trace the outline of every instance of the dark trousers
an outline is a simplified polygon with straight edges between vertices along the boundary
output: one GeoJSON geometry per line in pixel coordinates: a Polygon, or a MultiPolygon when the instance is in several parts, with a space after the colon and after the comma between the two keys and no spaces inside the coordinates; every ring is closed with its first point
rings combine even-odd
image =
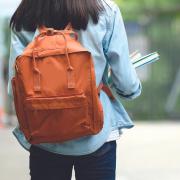
{"type": "Polygon", "coordinates": [[[116,162],[116,141],[111,141],[113,142],[108,142],[106,143],[99,149],[95,152],[91,154],[82,156],[68,156],[51,153],[47,151],[41,149],[35,146],[31,146],[30,153],[30,170],[31,180],[71,180],[73,165],[75,172],[76,180],[115,180],[116,162]]]}

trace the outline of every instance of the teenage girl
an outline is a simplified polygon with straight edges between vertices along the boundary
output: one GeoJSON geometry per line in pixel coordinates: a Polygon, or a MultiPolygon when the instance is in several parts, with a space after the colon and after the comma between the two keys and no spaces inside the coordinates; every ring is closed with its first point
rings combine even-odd
{"type": "MultiPolygon", "coordinates": [[[[11,80],[14,75],[13,65],[17,56],[21,54],[26,46],[32,41],[34,37],[38,35],[38,27],[43,26],[60,30],[64,29],[70,22],[74,30],[78,33],[81,44],[91,52],[94,61],[97,87],[105,76],[108,75],[104,73],[107,65],[111,66],[112,74],[112,91],[116,91],[119,96],[126,99],[133,99],[140,95],[141,91],[141,84],[129,57],[128,43],[123,21],[120,10],[116,4],[109,0],[22,0],[19,6],[12,17],[10,22],[11,30],[11,44],[9,66],[9,82],[8,91],[11,96],[12,94],[11,80]]],[[[120,136],[122,128],[130,128],[134,125],[120,102],[116,100],[111,100],[105,92],[101,91],[100,95],[100,99],[103,106],[104,116],[104,126],[100,133],[96,135],[76,139],[62,143],[44,144],[33,145],[29,144],[25,137],[17,126],[13,132],[22,146],[30,152],[30,172],[31,180],[71,180],[73,166],[75,170],[75,175],[77,180],[115,180],[116,164],[116,141],[120,136]]]]}

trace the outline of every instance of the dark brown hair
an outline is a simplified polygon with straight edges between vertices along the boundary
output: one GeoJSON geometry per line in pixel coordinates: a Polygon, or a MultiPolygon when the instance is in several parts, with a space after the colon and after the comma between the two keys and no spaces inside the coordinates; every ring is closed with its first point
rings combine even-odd
{"type": "Polygon", "coordinates": [[[87,23],[88,25],[89,18],[91,18],[95,24],[98,23],[99,17],[100,12],[104,10],[101,0],[22,0],[19,6],[12,17],[9,25],[17,31],[20,31],[22,28],[28,31],[35,31],[36,28],[40,26],[44,25],[47,27],[49,27],[57,29],[63,29],[70,21],[74,29],[78,30],[83,29],[84,31],[87,27],[87,23]]]}

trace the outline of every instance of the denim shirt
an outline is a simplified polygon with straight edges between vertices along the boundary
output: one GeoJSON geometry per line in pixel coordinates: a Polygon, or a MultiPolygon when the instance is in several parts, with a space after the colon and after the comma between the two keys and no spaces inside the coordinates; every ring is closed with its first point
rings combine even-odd
{"type": "MultiPolygon", "coordinates": [[[[112,92],[116,98],[115,100],[111,100],[102,90],[100,93],[100,98],[104,112],[104,126],[100,133],[96,135],[88,136],[73,140],[60,143],[54,143],[50,144],[48,143],[38,144],[37,146],[48,151],[55,153],[67,155],[85,155],[94,152],[104,144],[110,135],[111,131],[124,128],[129,128],[133,127],[133,123],[126,111],[121,103],[121,98],[129,99],[133,99],[139,96],[141,92],[141,83],[129,58],[128,42],[123,20],[120,10],[116,4],[109,0],[102,0],[104,5],[105,9],[100,15],[98,24],[94,24],[90,18],[86,31],[81,30],[77,32],[79,36],[79,40],[85,48],[87,48],[92,54],[95,68],[96,82],[97,87],[102,81],[111,88],[112,92]],[[111,67],[112,73],[111,78],[113,83],[109,84],[107,75],[109,66],[111,67]]],[[[8,91],[9,95],[12,95],[11,79],[14,75],[13,65],[17,56],[21,54],[28,43],[32,41],[35,36],[39,33],[39,31],[33,32],[28,32],[24,30],[17,32],[12,29],[11,36],[11,44],[9,64],[9,76],[8,91]]],[[[13,132],[17,139],[24,148],[28,150],[32,146],[28,143],[23,134],[17,126],[13,132]]]]}

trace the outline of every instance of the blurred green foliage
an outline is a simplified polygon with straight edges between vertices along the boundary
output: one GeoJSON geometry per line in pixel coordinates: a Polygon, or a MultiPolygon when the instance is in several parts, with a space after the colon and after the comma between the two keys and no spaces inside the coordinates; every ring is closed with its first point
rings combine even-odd
{"type": "Polygon", "coordinates": [[[126,21],[127,20],[135,20],[149,17],[148,18],[156,16],[168,16],[169,14],[173,15],[172,14],[180,15],[180,1],[178,0],[115,0],[116,2],[120,7],[124,13],[126,21]]]}
{"type": "Polygon", "coordinates": [[[165,107],[170,92],[178,71],[180,68],[179,54],[180,46],[180,1],[178,0],[116,0],[123,14],[125,21],[135,22],[141,25],[143,30],[141,33],[147,37],[150,44],[150,47],[149,51],[158,51],[160,55],[160,61],[155,63],[151,65],[151,70],[150,77],[147,81],[143,82],[143,88],[142,95],[134,101],[130,102],[123,101],[123,103],[131,114],[137,119],[154,119],[179,118],[180,114],[178,114],[180,107],[180,94],[174,109],[174,111],[169,114],[166,112],[165,107]]]}

